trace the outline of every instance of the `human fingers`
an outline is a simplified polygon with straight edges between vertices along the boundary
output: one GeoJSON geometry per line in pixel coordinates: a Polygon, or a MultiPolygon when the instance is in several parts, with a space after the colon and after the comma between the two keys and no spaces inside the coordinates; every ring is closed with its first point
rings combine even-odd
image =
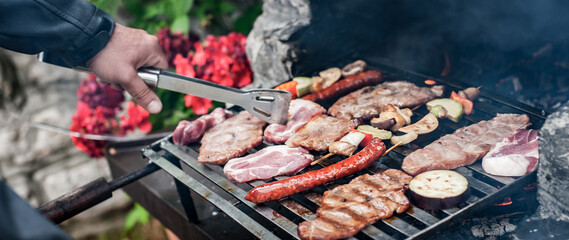
{"type": "Polygon", "coordinates": [[[156,94],[141,80],[135,72],[127,76],[130,80],[122,82],[121,86],[132,96],[133,100],[149,112],[153,114],[159,113],[162,108],[162,104],[160,100],[156,94]]]}

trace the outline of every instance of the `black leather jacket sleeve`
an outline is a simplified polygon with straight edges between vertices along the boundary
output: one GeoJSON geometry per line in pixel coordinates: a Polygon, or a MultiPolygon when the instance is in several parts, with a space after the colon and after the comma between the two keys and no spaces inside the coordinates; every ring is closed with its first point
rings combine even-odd
{"type": "Polygon", "coordinates": [[[71,237],[51,222],[42,216],[37,210],[33,208],[23,199],[18,196],[4,181],[0,179],[0,239],[21,240],[34,240],[39,239],[60,240],[71,240],[71,237]]]}
{"type": "Polygon", "coordinates": [[[114,21],[109,15],[86,0],[0,0],[0,47],[27,54],[36,54],[43,51],[59,55],[68,65],[73,66],[83,65],[105,47],[114,29],[114,21]]]}

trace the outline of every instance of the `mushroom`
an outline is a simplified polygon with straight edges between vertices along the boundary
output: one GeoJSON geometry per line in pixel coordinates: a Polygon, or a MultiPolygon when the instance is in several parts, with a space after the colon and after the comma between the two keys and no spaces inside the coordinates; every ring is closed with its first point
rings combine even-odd
{"type": "Polygon", "coordinates": [[[358,60],[354,62],[349,64],[342,68],[342,72],[341,72],[344,77],[347,77],[355,75],[364,71],[367,66],[366,62],[365,62],[362,60],[358,60]]]}
{"type": "Polygon", "coordinates": [[[432,113],[429,113],[426,115],[420,120],[413,124],[409,125],[406,126],[399,129],[398,130],[405,133],[414,132],[418,134],[424,134],[429,133],[433,131],[438,127],[439,123],[436,115],[432,113]]]}
{"type": "Polygon", "coordinates": [[[324,84],[325,80],[321,77],[319,76],[315,76],[313,77],[312,78],[312,91],[315,92],[319,91],[323,89],[324,89],[324,84]]]}
{"type": "Polygon", "coordinates": [[[375,118],[371,120],[371,124],[373,125],[384,124],[389,124],[387,123],[380,123],[385,121],[389,121],[389,119],[395,119],[395,124],[391,126],[390,130],[396,131],[403,126],[407,124],[407,122],[405,118],[400,114],[396,112],[382,112],[379,118],[375,118]]]}
{"type": "Polygon", "coordinates": [[[330,86],[338,80],[339,80],[342,75],[341,71],[339,68],[335,67],[333,67],[320,72],[319,75],[321,77],[324,79],[323,89],[328,87],[330,86]]]}

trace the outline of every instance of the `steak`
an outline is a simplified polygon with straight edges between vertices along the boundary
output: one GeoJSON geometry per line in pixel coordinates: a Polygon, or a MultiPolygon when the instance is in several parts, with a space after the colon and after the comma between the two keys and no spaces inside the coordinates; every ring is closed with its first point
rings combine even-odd
{"type": "Polygon", "coordinates": [[[285,145],[277,145],[267,147],[253,154],[238,158],[231,159],[224,167],[224,172],[229,179],[233,181],[242,183],[258,179],[269,179],[275,176],[284,175],[292,175],[298,172],[307,166],[314,160],[314,156],[310,154],[308,150],[299,147],[295,148],[290,148],[285,145]]]}
{"type": "Polygon", "coordinates": [[[453,134],[448,134],[428,145],[422,149],[417,150],[410,154],[403,160],[402,169],[406,172],[412,175],[416,175],[422,172],[430,170],[448,170],[472,164],[477,160],[485,156],[493,145],[501,141],[505,137],[516,132],[517,130],[526,128],[529,124],[529,117],[524,114],[500,114],[488,121],[483,121],[458,129],[453,134]]]}
{"type": "Polygon", "coordinates": [[[391,105],[403,108],[410,108],[421,105],[431,100],[442,96],[444,91],[444,86],[423,87],[419,87],[412,83],[405,81],[396,81],[392,82],[387,82],[373,86],[367,86],[351,93],[341,98],[332,105],[328,110],[329,115],[345,119],[361,118],[368,119],[379,116],[382,111],[385,111],[387,106],[391,105]]]}
{"type": "Polygon", "coordinates": [[[308,100],[296,99],[291,101],[288,113],[288,117],[286,125],[276,124],[271,124],[265,129],[264,134],[264,138],[266,142],[271,143],[282,144],[299,129],[307,123],[314,115],[319,114],[326,113],[326,109],[318,104],[308,100]]]}
{"type": "Polygon", "coordinates": [[[230,159],[241,156],[251,149],[261,144],[263,140],[262,136],[263,128],[267,123],[257,118],[246,111],[242,111],[237,115],[232,117],[206,131],[202,137],[198,160],[199,162],[219,165],[223,165],[230,159]]]}
{"type": "Polygon", "coordinates": [[[410,203],[408,199],[404,194],[412,177],[398,170],[390,169],[382,173],[371,175],[367,174],[354,178],[350,183],[343,185],[337,187],[324,193],[321,206],[316,212],[317,216],[315,219],[306,221],[299,224],[297,231],[299,236],[303,239],[336,239],[349,237],[354,235],[366,226],[382,219],[391,217],[394,212],[401,213],[409,209],[410,203]]]}
{"type": "Polygon", "coordinates": [[[323,151],[328,149],[328,146],[332,143],[340,139],[349,132],[350,127],[353,125],[352,121],[344,119],[340,119],[325,115],[316,115],[309,120],[309,121],[285,142],[290,147],[302,147],[309,150],[323,151]]]}

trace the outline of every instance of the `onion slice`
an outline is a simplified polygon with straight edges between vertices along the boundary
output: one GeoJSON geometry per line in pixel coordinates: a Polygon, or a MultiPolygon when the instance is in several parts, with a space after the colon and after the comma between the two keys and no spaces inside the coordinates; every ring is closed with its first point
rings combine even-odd
{"type": "Polygon", "coordinates": [[[425,209],[445,209],[458,206],[467,200],[470,195],[470,190],[467,179],[457,172],[448,170],[434,170],[422,173],[414,177],[410,182],[409,187],[413,203],[419,207],[425,209]]]}

